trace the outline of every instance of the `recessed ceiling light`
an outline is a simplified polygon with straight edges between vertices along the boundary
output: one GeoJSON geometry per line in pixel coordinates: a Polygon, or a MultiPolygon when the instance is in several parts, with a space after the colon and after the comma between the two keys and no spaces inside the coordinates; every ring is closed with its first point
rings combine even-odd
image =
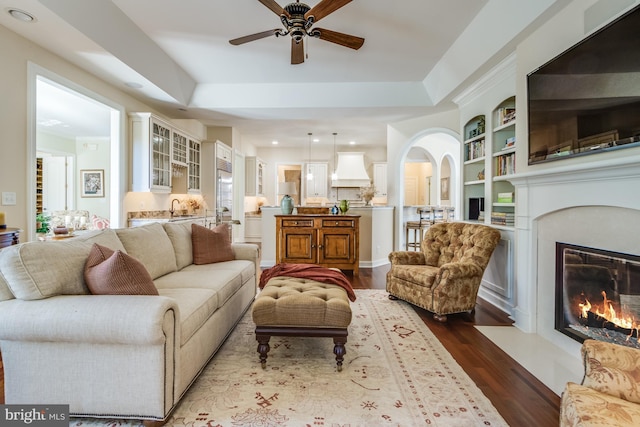
{"type": "Polygon", "coordinates": [[[135,82],[125,82],[125,85],[128,87],[138,89],[142,88],[143,86],[142,84],[135,82]]]}
{"type": "Polygon", "coordinates": [[[7,11],[12,17],[21,21],[30,23],[35,22],[37,21],[35,17],[27,12],[24,11],[19,9],[13,8],[8,8],[7,11]]]}
{"type": "Polygon", "coordinates": [[[278,145],[279,142],[277,140],[273,140],[272,143],[272,145],[278,145]]]}
{"type": "Polygon", "coordinates": [[[350,145],[354,145],[357,143],[354,141],[350,141],[349,143],[350,145]]]}
{"type": "Polygon", "coordinates": [[[317,138],[314,138],[313,141],[315,143],[319,142],[321,140],[317,138]]]}

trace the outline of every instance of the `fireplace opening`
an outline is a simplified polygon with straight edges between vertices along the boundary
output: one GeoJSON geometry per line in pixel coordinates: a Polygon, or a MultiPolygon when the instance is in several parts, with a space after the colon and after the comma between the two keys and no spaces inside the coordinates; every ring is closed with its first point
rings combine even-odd
{"type": "Polygon", "coordinates": [[[556,272],[555,329],[580,342],[588,338],[640,348],[640,256],[556,242],[556,272]]]}

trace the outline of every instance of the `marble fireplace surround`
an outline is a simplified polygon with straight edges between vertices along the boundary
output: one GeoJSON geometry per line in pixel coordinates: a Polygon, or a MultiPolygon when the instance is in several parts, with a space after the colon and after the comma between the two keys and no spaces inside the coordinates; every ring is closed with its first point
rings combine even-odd
{"type": "Polygon", "coordinates": [[[517,209],[516,214],[516,307],[514,312],[515,326],[526,333],[535,333],[572,355],[579,357],[580,343],[554,329],[555,287],[555,243],[561,242],[625,253],[640,255],[640,154],[625,157],[567,166],[558,161],[558,168],[521,174],[510,181],[516,186],[517,209]]]}

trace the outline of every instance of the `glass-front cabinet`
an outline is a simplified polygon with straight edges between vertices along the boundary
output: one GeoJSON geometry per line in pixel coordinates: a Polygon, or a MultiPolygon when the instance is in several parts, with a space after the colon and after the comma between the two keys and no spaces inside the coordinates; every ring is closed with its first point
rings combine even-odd
{"type": "Polygon", "coordinates": [[[153,165],[150,178],[151,184],[150,188],[155,188],[160,190],[171,189],[171,129],[158,121],[152,120],[153,129],[152,134],[151,156],[153,165]]]}
{"type": "Polygon", "coordinates": [[[134,112],[129,114],[130,124],[130,136],[133,152],[132,165],[133,163],[131,190],[137,192],[178,193],[199,193],[201,181],[200,158],[200,142],[192,138],[188,137],[186,133],[172,126],[167,122],[151,113],[145,112],[134,112]]]}
{"type": "Polygon", "coordinates": [[[200,142],[190,138],[188,141],[189,148],[188,155],[188,193],[195,193],[199,194],[201,191],[201,144],[200,142]]]}

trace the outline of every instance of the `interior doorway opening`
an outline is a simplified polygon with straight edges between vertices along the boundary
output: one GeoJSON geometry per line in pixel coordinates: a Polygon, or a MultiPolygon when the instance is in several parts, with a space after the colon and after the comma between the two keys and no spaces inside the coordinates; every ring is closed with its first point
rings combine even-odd
{"type": "Polygon", "coordinates": [[[28,234],[30,241],[35,239],[36,214],[64,210],[85,210],[110,222],[113,228],[121,225],[121,210],[126,172],[124,164],[123,108],[86,89],[31,63],[29,69],[30,99],[28,140],[29,164],[27,168],[28,178],[32,192],[27,210],[29,217],[34,219],[33,224],[28,223],[28,234]],[[96,172],[102,176],[100,197],[83,193],[82,176],[89,172],[96,172]]]}

